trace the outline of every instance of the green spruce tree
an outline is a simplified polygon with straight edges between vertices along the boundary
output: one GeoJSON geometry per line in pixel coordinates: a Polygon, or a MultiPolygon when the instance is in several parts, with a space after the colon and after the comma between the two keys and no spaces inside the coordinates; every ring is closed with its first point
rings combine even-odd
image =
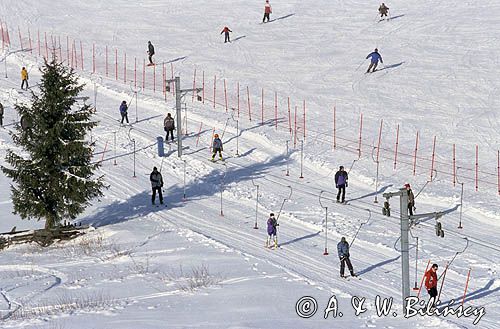
{"type": "Polygon", "coordinates": [[[93,110],[90,105],[78,106],[76,98],[83,89],[83,85],[78,84],[77,78],[73,71],[52,60],[41,68],[42,76],[39,95],[32,93],[31,106],[24,105],[15,105],[21,119],[21,124],[16,125],[16,131],[11,134],[15,144],[20,147],[20,151],[8,150],[6,160],[11,167],[2,167],[2,171],[13,180],[11,188],[14,212],[24,219],[45,219],[45,229],[57,227],[64,219],[75,219],[93,199],[102,195],[103,177],[95,177],[94,173],[99,164],[92,164],[92,145],[84,138],[98,123],[91,120],[93,110]]]}

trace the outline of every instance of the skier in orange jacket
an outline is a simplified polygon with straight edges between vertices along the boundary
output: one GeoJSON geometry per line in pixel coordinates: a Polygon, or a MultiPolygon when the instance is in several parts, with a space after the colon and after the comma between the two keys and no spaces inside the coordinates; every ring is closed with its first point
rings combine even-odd
{"type": "Polygon", "coordinates": [[[225,33],[225,42],[224,40],[225,44],[227,42],[232,42],[230,41],[229,32],[232,32],[226,25],[220,34],[225,33]]]}
{"type": "MultiPolygon", "coordinates": [[[[437,274],[438,266],[437,264],[433,264],[431,268],[425,274],[425,286],[428,292],[431,299],[436,298],[438,294],[437,287],[437,280],[438,282],[437,274]]],[[[435,305],[436,301],[436,300],[432,301],[435,305]]]]}

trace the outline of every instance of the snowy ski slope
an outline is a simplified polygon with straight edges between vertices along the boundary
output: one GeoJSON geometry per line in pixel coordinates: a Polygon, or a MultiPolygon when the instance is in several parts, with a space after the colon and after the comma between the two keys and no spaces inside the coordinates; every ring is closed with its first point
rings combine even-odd
{"type": "MultiPolygon", "coordinates": [[[[172,96],[165,103],[161,92],[141,91],[138,96],[138,120],[135,124],[135,101],[130,108],[131,126],[121,127],[117,121],[120,101],[133,99],[130,85],[83,71],[80,80],[88,85],[85,94],[94,99],[93,82],[97,88],[97,127],[92,138],[97,140],[95,160],[104,159],[101,170],[110,186],[101,202],[95,202],[79,220],[98,227],[83,239],[42,249],[36,246],[13,247],[0,253],[0,314],[4,328],[328,328],[340,326],[347,328],[498,328],[499,317],[498,230],[500,217],[496,179],[497,159],[499,121],[497,116],[499,79],[495,71],[500,46],[495,32],[500,5],[492,1],[473,3],[454,1],[397,1],[388,3],[393,20],[378,22],[376,1],[272,1],[274,22],[261,25],[264,1],[144,1],[132,3],[121,1],[1,1],[0,18],[11,27],[14,52],[16,27],[38,29],[92,43],[123,49],[143,60],[148,39],[156,46],[156,62],[173,61],[185,88],[191,87],[194,68],[211,74],[254,90],[255,118],[250,123],[241,111],[238,139],[235,120],[223,108],[192,101],[187,95],[188,126],[183,159],[176,158],[176,145],[166,145],[167,158],[157,157],[156,137],[163,135],[162,119],[174,106],[172,96]],[[377,140],[381,118],[383,122],[382,146],[393,150],[396,127],[400,124],[400,151],[412,154],[417,130],[421,139],[418,152],[428,159],[432,152],[432,139],[436,136],[437,177],[428,185],[430,169],[426,160],[413,177],[411,159],[402,159],[395,171],[389,154],[381,163],[377,198],[409,181],[417,195],[417,213],[447,211],[442,220],[446,237],[436,238],[432,217],[411,230],[419,238],[418,283],[428,260],[440,264],[439,274],[456,255],[448,271],[441,300],[462,300],[468,269],[472,269],[465,306],[485,307],[486,314],[475,327],[472,318],[421,316],[404,319],[399,303],[401,293],[398,208],[396,200],[392,200],[392,218],[381,216],[380,204],[374,204],[376,172],[372,151],[377,140]],[[258,90],[291,97],[294,107],[306,100],[308,133],[304,145],[303,179],[300,179],[300,141],[295,148],[286,129],[275,130],[272,121],[260,126],[258,90]],[[361,279],[340,280],[335,246],[342,235],[352,242],[351,260],[361,279]],[[151,207],[148,176],[153,165],[163,169],[167,209],[151,207]],[[292,190],[280,216],[279,238],[282,249],[264,249],[266,215],[277,211],[292,190]],[[350,170],[347,205],[336,205],[333,176],[340,163],[350,170]],[[190,291],[182,288],[193,269],[207,266],[214,281],[206,287],[190,291]],[[460,184],[453,185],[449,170],[452,145],[456,143],[459,180],[464,182],[463,229],[457,229],[460,213],[460,184]],[[210,163],[209,147],[213,127],[224,135],[226,163],[210,163]],[[314,296],[320,307],[314,316],[305,320],[296,315],[295,303],[303,296],[314,296]],[[397,316],[377,317],[374,307],[375,296],[394,297],[397,316]],[[386,68],[370,75],[363,74],[369,64],[363,58],[378,46],[386,68]],[[331,295],[337,296],[343,317],[323,319],[323,312],[331,295]],[[356,317],[350,303],[352,296],[366,297],[368,311],[356,317]],[[361,112],[364,119],[364,147],[361,159],[355,150],[361,112]],[[480,149],[481,180],[478,190],[474,189],[475,145],[480,149]],[[340,149],[332,150],[332,107],[336,112],[340,149]],[[231,44],[224,44],[220,31],[227,24],[233,31],[231,44]],[[259,185],[258,229],[254,229],[256,185],[259,185]],[[138,149],[134,179],[132,159],[133,139],[138,149]],[[323,190],[322,204],[328,206],[328,226],[318,198],[323,190]],[[324,256],[326,228],[329,255],[324,256]],[[80,307],[72,307],[73,300],[84,301],[80,307]],[[287,157],[285,144],[288,139],[291,149],[287,157]],[[117,137],[116,157],[112,138],[117,137]]],[[[5,129],[0,129],[0,164],[4,164],[5,149],[14,147],[8,134],[18,120],[12,104],[29,101],[29,93],[18,91],[20,66],[30,66],[30,85],[36,85],[41,59],[21,51],[7,56],[8,78],[0,79],[0,100],[6,108],[5,129]]],[[[22,221],[12,213],[8,178],[0,174],[0,231],[39,227],[41,223],[22,221]]],[[[414,281],[415,245],[411,245],[411,285],[414,281]]]]}

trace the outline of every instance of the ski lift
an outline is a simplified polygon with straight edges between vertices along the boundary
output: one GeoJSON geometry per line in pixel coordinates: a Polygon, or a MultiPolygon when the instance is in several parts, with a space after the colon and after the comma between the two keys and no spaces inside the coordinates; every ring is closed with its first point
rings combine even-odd
{"type": "Polygon", "coordinates": [[[441,222],[439,222],[441,215],[440,213],[436,213],[435,220],[436,218],[436,226],[435,224],[436,235],[439,237],[444,238],[444,229],[443,231],[441,222]]]}

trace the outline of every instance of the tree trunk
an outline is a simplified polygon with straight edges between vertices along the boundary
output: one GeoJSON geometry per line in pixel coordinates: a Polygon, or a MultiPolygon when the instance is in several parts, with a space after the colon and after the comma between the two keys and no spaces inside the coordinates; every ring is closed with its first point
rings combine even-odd
{"type": "Polygon", "coordinates": [[[45,228],[46,230],[54,228],[56,223],[54,215],[51,214],[46,217],[45,228]]]}

